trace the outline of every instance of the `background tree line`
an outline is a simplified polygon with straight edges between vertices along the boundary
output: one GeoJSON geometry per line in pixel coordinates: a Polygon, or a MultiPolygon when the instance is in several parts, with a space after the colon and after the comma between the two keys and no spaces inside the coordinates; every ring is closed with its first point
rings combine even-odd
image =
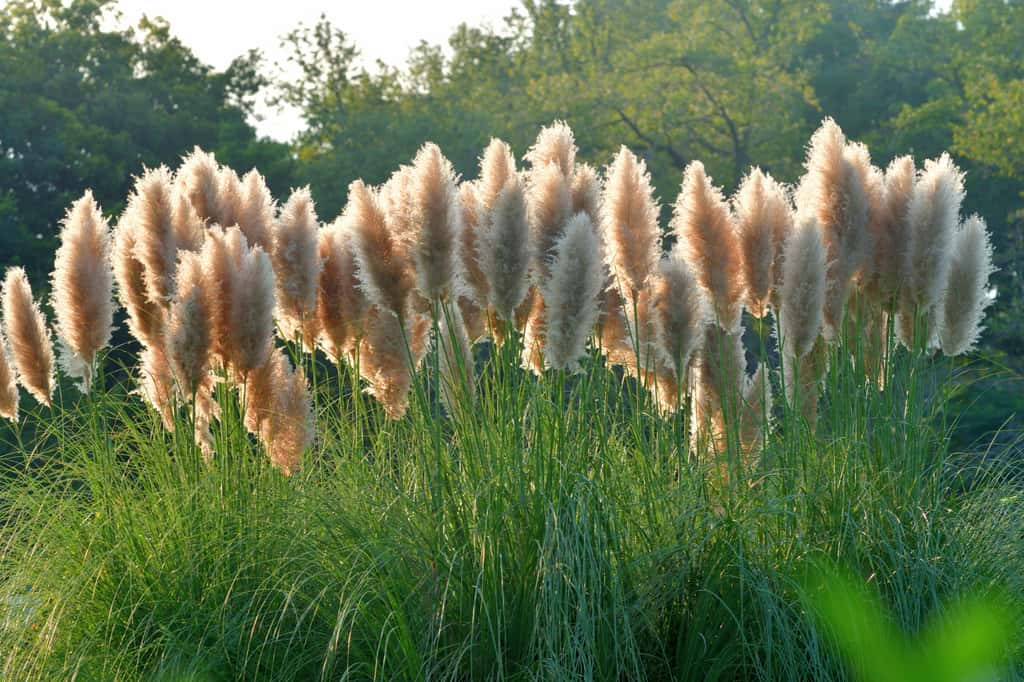
{"type": "Polygon", "coordinates": [[[114,29],[101,19],[117,7],[105,0],[12,0],[0,9],[0,264],[21,263],[40,281],[49,270],[58,222],[70,201],[90,186],[108,213],[119,213],[133,173],[160,163],[173,164],[196,144],[240,170],[258,165],[279,197],[292,186],[311,184],[322,220],[332,219],[344,205],[347,184],[359,176],[375,184],[412,157],[423,140],[435,140],[463,175],[474,176],[478,155],[491,136],[503,137],[522,154],[541,125],[565,118],[576,132],[583,159],[602,166],[624,142],[647,160],[664,205],[674,199],[684,165],[698,157],[730,192],[753,163],[790,183],[800,175],[803,145],[825,115],[834,116],[849,136],[868,143],[877,166],[909,151],[920,161],[948,149],[967,172],[967,210],[985,216],[997,242],[999,305],[992,309],[988,345],[1010,360],[1024,358],[1024,8],[1022,0],[956,0],[944,11],[929,0],[523,0],[497,28],[461,25],[452,33],[448,47],[418,45],[403,68],[360,66],[358,46],[327,20],[295,28],[282,37],[288,60],[274,65],[254,49],[220,72],[200,62],[161,19],[146,20],[133,29],[114,29]],[[260,96],[300,108],[307,126],[289,145],[259,138],[249,121],[260,96]]]}

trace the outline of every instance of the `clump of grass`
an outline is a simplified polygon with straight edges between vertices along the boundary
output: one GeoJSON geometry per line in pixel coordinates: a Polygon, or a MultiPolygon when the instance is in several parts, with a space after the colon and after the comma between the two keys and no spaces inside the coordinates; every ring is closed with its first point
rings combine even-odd
{"type": "MultiPolygon", "coordinates": [[[[275,227],[265,225],[272,202],[252,172],[242,179],[197,150],[179,171],[148,171],[116,229],[112,259],[131,329],[141,346],[140,390],[155,410],[132,396],[132,382],[97,382],[89,396],[36,408],[1,435],[17,453],[5,484],[0,669],[18,679],[256,678],[845,679],[847,659],[835,655],[832,631],[806,613],[806,569],[824,559],[842,564],[888,604],[892,629],[913,638],[969,590],[1001,588],[1015,614],[1024,606],[1024,497],[1007,472],[990,467],[966,472],[948,450],[947,361],[929,351],[941,336],[950,353],[968,348],[980,329],[990,258],[982,222],[971,219],[960,228],[942,183],[958,177],[947,160],[928,165],[912,190],[902,163],[892,182],[829,121],[811,144],[807,177],[795,197],[755,170],[732,206],[696,164],[688,170],[676,216],[677,251],[662,253],[649,178],[628,151],[619,152],[604,192],[594,169],[576,161],[575,141],[564,123],[542,130],[521,177],[509,148],[495,140],[484,154],[481,180],[458,187],[450,166],[431,144],[379,189],[353,182],[344,216],[321,227],[306,194],[294,196],[275,227]],[[918,265],[936,257],[890,239],[901,255],[874,267],[869,236],[948,231],[952,236],[946,280],[970,284],[971,297],[958,310],[927,286],[927,305],[901,297],[918,265]],[[275,277],[285,304],[275,342],[275,277]],[[207,223],[197,231],[178,227],[188,216],[207,223]],[[480,316],[482,331],[470,333],[467,312],[480,316]]],[[[1019,679],[1024,652],[1018,635],[1001,651],[1005,676],[1019,679]]]]}

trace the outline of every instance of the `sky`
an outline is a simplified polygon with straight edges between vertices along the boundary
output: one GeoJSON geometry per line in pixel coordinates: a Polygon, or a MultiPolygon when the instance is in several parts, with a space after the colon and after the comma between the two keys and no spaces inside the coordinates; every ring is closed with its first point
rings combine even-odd
{"type": "MultiPolygon", "coordinates": [[[[203,61],[219,69],[225,68],[233,58],[252,48],[260,48],[271,62],[284,58],[278,39],[300,22],[313,24],[323,12],[360,50],[362,63],[369,67],[378,59],[396,67],[403,64],[412,48],[422,40],[432,44],[444,44],[456,26],[463,22],[473,25],[487,24],[497,27],[518,0],[324,0],[292,0],[256,2],[244,0],[121,0],[118,4],[124,21],[133,24],[144,15],[161,16],[169,22],[172,32],[203,61]]],[[[296,111],[277,111],[264,106],[257,112],[264,120],[256,122],[259,133],[286,141],[303,126],[296,111]]]]}

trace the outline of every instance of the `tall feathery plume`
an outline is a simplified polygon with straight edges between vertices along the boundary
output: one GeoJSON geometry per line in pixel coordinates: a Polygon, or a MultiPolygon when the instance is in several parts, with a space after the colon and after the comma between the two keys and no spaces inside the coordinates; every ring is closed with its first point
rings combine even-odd
{"type": "Polygon", "coordinates": [[[205,222],[220,223],[220,187],[221,179],[219,166],[213,154],[205,152],[196,145],[191,153],[183,158],[181,166],[177,169],[176,178],[180,190],[190,201],[198,217],[205,222]]]}
{"type": "Polygon", "coordinates": [[[487,229],[481,233],[478,244],[480,268],[486,277],[488,286],[488,302],[500,321],[515,324],[515,311],[526,298],[529,287],[529,270],[531,253],[530,228],[526,195],[521,178],[514,174],[508,180],[497,196],[487,220],[487,229]]]}
{"type": "Polygon", "coordinates": [[[546,328],[545,302],[538,289],[550,275],[550,262],[554,254],[554,247],[562,234],[571,214],[571,197],[566,176],[556,162],[550,162],[531,170],[528,203],[530,211],[531,243],[533,247],[533,280],[534,286],[524,332],[523,365],[539,374],[543,369],[546,328]]]}
{"type": "Polygon", "coordinates": [[[133,256],[144,266],[142,271],[146,289],[146,296],[150,303],[166,306],[172,295],[177,255],[177,244],[173,216],[173,195],[171,173],[165,166],[149,170],[136,180],[135,187],[120,223],[132,226],[134,243],[133,256]]]}
{"type": "Polygon", "coordinates": [[[408,398],[413,378],[413,373],[407,348],[408,341],[398,317],[391,310],[375,305],[368,313],[365,336],[360,340],[359,355],[359,372],[368,383],[367,392],[380,402],[389,419],[401,419],[408,409],[408,398]]]}
{"type": "Polygon", "coordinates": [[[211,354],[211,319],[209,299],[214,292],[208,291],[205,285],[202,260],[199,255],[185,250],[181,255],[176,276],[176,291],[170,306],[166,340],[166,349],[170,365],[182,394],[190,398],[207,378],[211,354]]]}
{"type": "Polygon", "coordinates": [[[549,366],[555,369],[564,369],[575,372],[579,370],[579,360],[586,354],[586,343],[596,323],[599,310],[599,297],[604,281],[600,251],[593,224],[586,213],[577,213],[568,223],[563,234],[556,243],[553,257],[550,263],[550,276],[540,285],[547,317],[544,356],[549,366]]]}
{"type": "Polygon", "coordinates": [[[861,148],[848,145],[841,129],[831,118],[827,118],[811,138],[805,164],[806,172],[795,194],[799,214],[815,217],[823,232],[829,265],[825,315],[826,333],[833,336],[840,322],[851,282],[860,272],[870,252],[871,236],[868,230],[868,204],[864,186],[853,157],[861,148]]]}
{"type": "Polygon", "coordinates": [[[274,274],[270,258],[259,246],[246,251],[240,258],[237,273],[233,276],[232,296],[229,303],[227,328],[229,335],[228,350],[231,368],[243,378],[266,362],[273,349],[273,312],[275,308],[275,291],[274,274]]]}
{"type": "Polygon", "coordinates": [[[34,300],[29,282],[25,272],[21,267],[8,267],[0,294],[2,306],[4,335],[10,345],[11,355],[18,382],[41,403],[50,406],[55,382],[54,357],[51,340],[45,318],[34,300]]]}
{"type": "Polygon", "coordinates": [[[113,274],[110,257],[110,229],[93,198],[90,190],[69,209],[60,234],[61,245],[56,252],[55,265],[52,275],[52,300],[61,352],[61,364],[69,376],[82,378],[82,392],[88,392],[92,381],[97,355],[108,343],[113,329],[113,274]]]}
{"type": "Polygon", "coordinates": [[[874,249],[873,266],[867,290],[876,303],[891,308],[905,274],[907,231],[907,212],[915,181],[915,169],[913,157],[903,156],[893,160],[884,173],[882,192],[886,206],[881,213],[885,218],[881,223],[871,222],[874,232],[874,249]]]}
{"type": "Polygon", "coordinates": [[[383,308],[402,318],[408,315],[409,299],[415,283],[415,275],[410,256],[401,240],[389,230],[384,209],[377,194],[359,179],[349,185],[348,199],[343,218],[351,227],[357,265],[357,275],[360,285],[370,302],[383,308]]]}
{"type": "Polygon", "coordinates": [[[178,250],[187,250],[198,252],[201,248],[205,238],[205,224],[196,211],[191,201],[183,189],[180,182],[174,182],[171,191],[171,218],[174,235],[174,244],[178,250]]]}
{"type": "Polygon", "coordinates": [[[755,167],[742,181],[734,201],[737,233],[742,257],[742,273],[748,309],[754,317],[762,318],[767,314],[769,303],[775,296],[773,291],[781,279],[777,270],[781,268],[781,257],[783,248],[793,226],[792,214],[785,188],[768,174],[755,167]]]}
{"type": "Polygon", "coordinates": [[[275,220],[275,203],[263,177],[257,170],[252,169],[241,178],[241,193],[237,213],[235,220],[251,246],[260,246],[265,252],[270,250],[275,220]]]}
{"type": "Polygon", "coordinates": [[[596,169],[590,165],[585,163],[575,164],[574,172],[570,182],[570,191],[573,213],[584,212],[590,217],[594,225],[601,225],[601,198],[603,190],[599,175],[596,169]]]}
{"type": "Polygon", "coordinates": [[[175,401],[177,394],[175,387],[173,372],[163,344],[155,345],[144,345],[140,356],[138,386],[137,393],[157,411],[166,430],[170,432],[175,432],[175,401]]]}
{"type": "MultiPolygon", "coordinates": [[[[482,212],[486,217],[492,212],[499,196],[509,182],[517,174],[515,160],[508,143],[492,137],[480,160],[479,179],[475,185],[475,196],[479,203],[482,212]]],[[[489,220],[485,217],[482,221],[486,224],[489,220]]]]}
{"type": "Polygon", "coordinates": [[[474,367],[470,341],[460,311],[455,307],[440,320],[438,331],[439,339],[439,382],[441,399],[449,414],[456,414],[460,404],[467,405],[472,403],[474,396],[474,367]]]}
{"type": "Polygon", "coordinates": [[[941,300],[948,280],[951,246],[959,219],[959,212],[964,193],[963,182],[964,176],[945,152],[939,159],[926,161],[923,169],[916,180],[907,209],[907,258],[904,266],[906,275],[900,295],[900,336],[908,346],[915,342],[914,337],[930,345],[934,343],[934,317],[931,312],[941,300]],[[920,318],[929,327],[915,331],[915,317],[920,318]]]}
{"type": "Polygon", "coordinates": [[[316,340],[315,319],[319,275],[321,266],[317,253],[317,233],[319,225],[309,187],[294,190],[283,207],[273,230],[271,256],[277,283],[277,305],[276,316],[283,333],[288,340],[296,340],[301,333],[305,347],[312,348],[316,340]]]}
{"type": "Polygon", "coordinates": [[[357,345],[364,332],[369,303],[359,284],[356,272],[356,258],[351,228],[342,217],[321,230],[318,237],[318,255],[323,265],[319,280],[317,314],[321,348],[337,363],[344,359],[354,361],[357,345]]]}
{"type": "Polygon", "coordinates": [[[686,261],[704,289],[711,304],[715,320],[726,331],[733,332],[739,329],[742,310],[744,287],[740,271],[742,259],[731,213],[720,191],[706,174],[702,163],[694,161],[685,168],[681,190],[674,208],[672,228],[677,238],[676,251],[686,261]]]}
{"type": "Polygon", "coordinates": [[[121,220],[114,232],[112,259],[118,288],[119,301],[127,313],[129,330],[136,339],[146,345],[153,345],[162,343],[165,320],[165,310],[162,304],[151,302],[148,297],[145,280],[145,266],[135,257],[136,243],[136,229],[134,223],[121,220]]]}
{"type": "Polygon", "coordinates": [[[687,265],[681,260],[674,258],[664,258],[659,262],[657,271],[651,282],[651,304],[655,324],[659,330],[657,336],[661,341],[672,372],[682,380],[690,365],[690,361],[702,342],[708,315],[704,294],[687,265]]]}
{"type": "Polygon", "coordinates": [[[485,218],[477,193],[477,182],[463,182],[459,187],[459,202],[462,214],[462,228],[458,246],[460,259],[463,267],[457,274],[457,304],[462,314],[468,337],[472,343],[486,332],[488,289],[487,278],[480,265],[479,239],[483,228],[482,222],[485,218]]]}
{"type": "Polygon", "coordinates": [[[988,278],[995,270],[992,263],[992,248],[984,220],[973,214],[963,224],[954,235],[945,297],[941,307],[939,334],[943,353],[948,356],[960,355],[973,349],[981,333],[985,308],[993,301],[988,294],[988,278]]]}
{"type": "Polygon", "coordinates": [[[715,324],[709,324],[704,327],[705,337],[692,365],[692,416],[691,425],[693,446],[699,452],[724,453],[728,444],[728,427],[732,421],[739,418],[740,401],[745,384],[746,364],[741,332],[730,332],[715,324]]]}
{"type": "Polygon", "coordinates": [[[462,217],[455,173],[449,161],[445,158],[436,144],[427,143],[420,149],[413,163],[411,182],[411,210],[414,231],[410,246],[415,265],[418,292],[427,300],[438,301],[449,299],[461,264],[456,246],[461,241],[462,217]]]}
{"type": "Polygon", "coordinates": [[[217,209],[214,222],[226,226],[238,225],[241,208],[243,189],[241,180],[236,172],[231,167],[219,167],[217,178],[217,209]]]}
{"type": "Polygon", "coordinates": [[[245,422],[247,428],[258,436],[274,466],[288,477],[296,472],[301,464],[302,456],[313,440],[314,432],[311,403],[308,387],[303,370],[293,368],[285,353],[279,349],[271,354],[265,363],[253,374],[245,395],[245,422]]]}
{"type": "Polygon", "coordinates": [[[785,249],[781,299],[778,321],[778,333],[782,350],[786,396],[812,425],[817,415],[818,383],[824,371],[822,337],[827,284],[827,254],[820,228],[813,217],[805,217],[788,241],[785,249]]]}
{"type": "Polygon", "coordinates": [[[575,167],[575,160],[577,149],[572,131],[564,121],[556,121],[551,125],[544,128],[539,132],[534,145],[526,154],[525,158],[533,168],[541,168],[550,163],[555,164],[566,179],[572,178],[575,167]]]}
{"type": "Polygon", "coordinates": [[[230,363],[230,341],[232,337],[232,322],[230,318],[230,310],[234,297],[236,276],[241,266],[241,260],[248,247],[244,237],[236,227],[225,230],[218,225],[213,225],[208,231],[200,252],[208,290],[217,294],[210,297],[211,334],[213,342],[213,352],[222,367],[228,367],[230,363]]]}
{"type": "Polygon", "coordinates": [[[635,300],[659,263],[661,233],[658,223],[658,209],[645,163],[623,145],[608,170],[608,176],[601,205],[601,227],[605,249],[605,257],[615,285],[619,287],[628,304],[635,300]]]}
{"type": "Polygon", "coordinates": [[[19,395],[16,382],[15,371],[11,363],[6,341],[0,332],[0,417],[4,417],[14,422],[18,422],[19,410],[19,395]]]}
{"type": "MultiPolygon", "coordinates": [[[[479,316],[484,324],[489,320],[498,325],[499,320],[492,319],[489,301],[491,297],[490,284],[484,263],[487,256],[483,251],[486,247],[482,242],[493,228],[497,216],[498,211],[508,212],[507,198],[499,205],[503,193],[511,182],[518,182],[515,159],[508,144],[492,137],[480,160],[479,178],[475,183],[463,183],[461,196],[464,217],[462,254],[467,282],[474,304],[487,314],[479,316]]],[[[472,318],[464,317],[468,328],[472,328],[472,318]]],[[[522,217],[525,222],[525,209],[522,217]]]]}

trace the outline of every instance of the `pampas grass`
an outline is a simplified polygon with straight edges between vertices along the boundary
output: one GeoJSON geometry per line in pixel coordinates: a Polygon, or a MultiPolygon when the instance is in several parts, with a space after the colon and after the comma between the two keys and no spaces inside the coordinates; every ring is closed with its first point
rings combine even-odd
{"type": "Polygon", "coordinates": [[[755,167],[742,181],[733,203],[736,217],[736,227],[742,260],[741,270],[745,291],[746,307],[754,317],[763,318],[767,313],[769,304],[781,279],[782,253],[785,244],[793,228],[793,221],[789,198],[785,188],[768,174],[755,167]]]}
{"type": "Polygon", "coordinates": [[[357,179],[349,187],[349,199],[344,212],[344,220],[351,228],[354,241],[358,278],[361,286],[370,302],[388,310],[400,318],[407,316],[410,295],[415,284],[415,272],[405,245],[389,227],[383,207],[377,193],[357,179]]]}
{"type": "Polygon", "coordinates": [[[265,252],[271,248],[275,219],[275,203],[263,177],[257,170],[252,169],[241,178],[241,193],[235,219],[239,227],[250,245],[261,247],[265,252]]]}
{"type": "Polygon", "coordinates": [[[143,266],[142,273],[147,298],[150,303],[165,307],[173,294],[173,285],[177,255],[176,232],[173,219],[173,194],[171,173],[165,166],[149,170],[136,180],[134,191],[129,198],[127,207],[119,222],[131,231],[133,242],[133,256],[143,266]]]}
{"type": "Polygon", "coordinates": [[[704,338],[704,329],[708,319],[707,304],[702,291],[688,266],[678,258],[663,258],[659,264],[651,285],[651,303],[654,321],[658,328],[658,334],[675,375],[681,378],[687,371],[694,353],[698,350],[704,338]]]}
{"type": "Polygon", "coordinates": [[[796,229],[786,244],[779,316],[780,343],[789,358],[800,358],[810,352],[824,324],[824,309],[827,284],[827,255],[820,229],[814,218],[805,219],[796,229]]]}
{"type": "Polygon", "coordinates": [[[231,367],[244,377],[266,363],[273,348],[273,313],[275,309],[274,284],[274,273],[270,258],[259,246],[245,251],[238,260],[237,270],[232,276],[232,295],[228,302],[226,333],[226,347],[231,367]]]}
{"type": "Polygon", "coordinates": [[[480,236],[478,243],[481,269],[487,279],[488,301],[500,320],[511,324],[515,322],[515,311],[526,298],[529,287],[529,270],[532,253],[530,239],[530,229],[526,196],[521,178],[517,176],[511,176],[499,194],[492,208],[484,230],[480,236]]]}
{"type": "Polygon", "coordinates": [[[60,358],[62,367],[69,376],[82,379],[82,392],[89,392],[97,355],[108,344],[113,328],[113,273],[110,256],[110,230],[93,197],[90,190],[68,210],[60,235],[61,244],[56,253],[54,268],[51,278],[52,303],[56,318],[56,328],[61,350],[60,358]]]}
{"type": "Polygon", "coordinates": [[[317,254],[317,234],[319,223],[314,207],[313,200],[308,187],[294,190],[283,207],[273,230],[271,256],[276,276],[277,292],[276,318],[286,339],[295,340],[301,336],[304,344],[311,348],[315,344],[316,332],[314,328],[318,287],[321,264],[317,254]]]}
{"type": "Polygon", "coordinates": [[[207,376],[212,351],[210,298],[215,293],[207,290],[204,279],[202,259],[196,254],[185,250],[179,261],[176,278],[176,292],[170,306],[166,343],[168,360],[182,393],[191,398],[207,376]]]}
{"type": "Polygon", "coordinates": [[[4,417],[14,422],[18,422],[19,410],[19,395],[16,380],[16,375],[7,347],[7,343],[2,332],[2,325],[0,325],[0,417],[4,417]]]}
{"type": "Polygon", "coordinates": [[[939,324],[939,335],[943,353],[948,356],[955,356],[973,350],[981,333],[985,308],[993,302],[988,290],[988,279],[995,269],[992,263],[992,249],[985,223],[978,215],[972,215],[962,224],[953,237],[950,258],[950,262],[939,324]]]}
{"type": "Polygon", "coordinates": [[[554,164],[566,179],[573,177],[575,167],[575,159],[577,151],[574,136],[569,126],[563,121],[556,121],[551,125],[542,129],[537,136],[534,146],[526,153],[525,158],[533,168],[542,168],[549,164],[554,164]]]}
{"type": "Polygon", "coordinates": [[[599,310],[598,298],[604,281],[600,252],[593,224],[586,213],[578,213],[568,223],[563,234],[556,243],[550,265],[551,275],[541,284],[541,293],[545,302],[546,330],[544,357],[548,366],[557,370],[580,371],[579,361],[585,354],[587,341],[596,323],[599,310]]]}
{"type": "Polygon", "coordinates": [[[661,231],[658,225],[658,207],[654,199],[650,176],[643,161],[637,159],[624,145],[619,151],[607,172],[608,178],[601,203],[601,227],[605,249],[605,256],[615,284],[620,288],[627,302],[634,301],[658,265],[661,250],[660,245],[661,231]]]}
{"type": "Polygon", "coordinates": [[[460,244],[462,228],[462,215],[454,170],[437,145],[430,143],[422,147],[413,162],[410,184],[410,205],[412,228],[410,249],[415,265],[418,293],[426,299],[433,301],[447,300],[451,295],[459,262],[459,252],[455,245],[460,244]]]}
{"type": "Polygon", "coordinates": [[[359,339],[363,336],[369,304],[364,293],[360,288],[356,272],[356,255],[351,227],[340,219],[321,229],[318,236],[318,256],[322,264],[318,287],[317,324],[320,334],[320,345],[336,363],[346,359],[353,362],[359,339]]]}
{"type": "Polygon", "coordinates": [[[176,174],[176,180],[182,193],[188,198],[200,220],[204,222],[223,224],[221,220],[222,212],[220,190],[222,178],[219,167],[213,154],[204,151],[196,146],[191,153],[185,156],[176,174]]]}
{"type": "Polygon", "coordinates": [[[741,276],[742,256],[731,213],[720,191],[706,174],[702,163],[694,161],[685,168],[681,190],[674,207],[672,227],[677,239],[675,250],[691,268],[711,304],[715,321],[725,330],[735,332],[739,327],[743,301],[744,283],[741,276]]]}
{"type": "Polygon", "coordinates": [[[31,395],[44,405],[50,405],[55,383],[54,355],[45,317],[36,303],[25,271],[19,267],[12,267],[7,269],[0,294],[4,335],[9,345],[17,380],[31,395]]]}
{"type": "Polygon", "coordinates": [[[595,168],[589,164],[582,163],[576,164],[570,183],[570,193],[573,213],[584,212],[589,216],[594,225],[601,225],[601,198],[603,190],[600,176],[595,168]]]}

